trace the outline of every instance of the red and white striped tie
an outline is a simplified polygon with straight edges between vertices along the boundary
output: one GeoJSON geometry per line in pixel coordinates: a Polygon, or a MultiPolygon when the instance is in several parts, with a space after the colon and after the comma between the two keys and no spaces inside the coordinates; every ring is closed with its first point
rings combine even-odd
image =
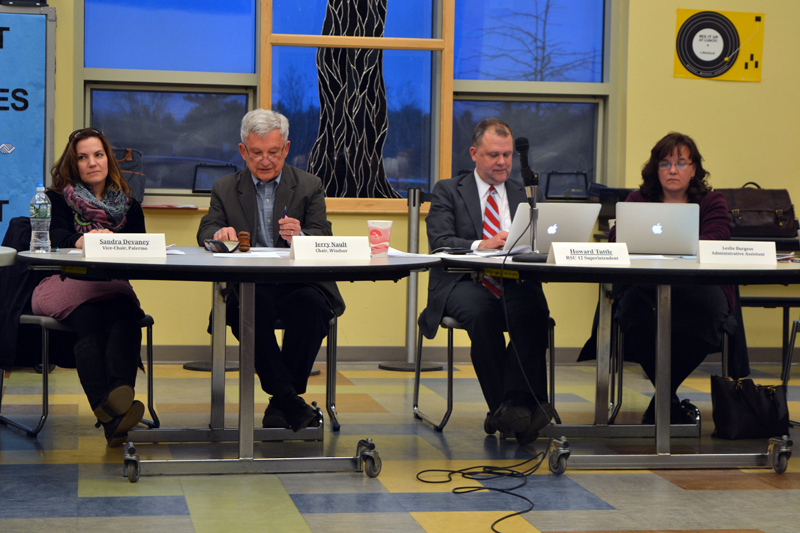
{"type": "MultiPolygon", "coordinates": [[[[495,189],[492,185],[489,190],[489,195],[487,199],[484,215],[483,230],[483,239],[489,239],[498,234],[501,230],[499,209],[494,197],[495,189]]],[[[485,288],[494,296],[499,299],[502,295],[500,280],[491,276],[484,276],[482,282],[485,288]]]]}

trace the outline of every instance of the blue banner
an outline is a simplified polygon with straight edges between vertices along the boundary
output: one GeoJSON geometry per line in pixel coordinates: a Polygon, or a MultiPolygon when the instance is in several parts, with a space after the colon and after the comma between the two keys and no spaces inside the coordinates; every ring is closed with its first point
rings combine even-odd
{"type": "Polygon", "coordinates": [[[0,236],[5,235],[10,219],[17,216],[27,216],[29,212],[29,203],[36,191],[37,182],[46,182],[45,155],[45,131],[47,37],[46,16],[0,13],[0,206],[2,213],[0,224],[0,236]]]}

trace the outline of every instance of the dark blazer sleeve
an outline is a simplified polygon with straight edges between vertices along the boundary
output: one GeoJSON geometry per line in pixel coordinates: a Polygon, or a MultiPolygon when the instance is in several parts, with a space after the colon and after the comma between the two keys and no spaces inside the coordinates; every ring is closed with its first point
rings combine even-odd
{"type": "MultiPolygon", "coordinates": [[[[60,193],[49,190],[46,193],[51,202],[52,212],[50,231],[51,246],[55,248],[74,248],[76,243],[83,234],[75,231],[74,212],[60,193]]],[[[146,233],[144,215],[140,202],[131,198],[131,204],[126,215],[126,224],[120,229],[119,233],[146,233]]]]}
{"type": "Polygon", "coordinates": [[[82,235],[75,230],[74,221],[74,212],[67,204],[62,194],[48,189],[46,193],[51,203],[52,212],[51,215],[50,234],[51,246],[54,248],[74,248],[77,241],[82,235]]]}
{"type": "Polygon", "coordinates": [[[724,196],[720,193],[715,191],[711,191],[704,197],[700,203],[700,240],[730,240],[731,234],[731,220],[726,201],[724,196]]]}
{"type": "MultiPolygon", "coordinates": [[[[480,238],[473,228],[468,209],[460,198],[459,189],[462,179],[472,179],[471,174],[464,177],[459,177],[437,182],[433,189],[431,204],[426,222],[429,245],[432,251],[444,248],[470,248],[473,242],[480,238]]],[[[479,201],[476,194],[476,200],[479,201]]]]}
{"type": "MultiPolygon", "coordinates": [[[[242,187],[247,187],[245,182],[242,186],[240,182],[244,176],[249,179],[250,175],[248,171],[241,171],[223,177],[215,181],[212,188],[209,211],[201,220],[197,234],[198,245],[203,246],[205,239],[211,239],[216,232],[224,227],[233,227],[237,232],[246,231],[251,233],[251,243],[256,243],[255,231],[238,199],[238,190],[242,187]]],[[[251,195],[253,206],[252,216],[254,217],[256,208],[255,189],[253,186],[251,195]]]]}

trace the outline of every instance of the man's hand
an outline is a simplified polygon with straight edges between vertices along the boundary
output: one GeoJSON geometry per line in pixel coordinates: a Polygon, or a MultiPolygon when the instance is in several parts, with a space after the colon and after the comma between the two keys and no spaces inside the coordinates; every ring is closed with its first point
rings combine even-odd
{"type": "Polygon", "coordinates": [[[478,246],[479,249],[501,249],[504,247],[506,240],[508,236],[508,231],[501,231],[493,237],[489,239],[485,239],[480,242],[478,246]]]}
{"type": "Polygon", "coordinates": [[[299,236],[301,233],[301,226],[299,220],[288,217],[284,217],[279,220],[280,229],[279,233],[282,238],[291,244],[293,236],[299,236]]]}
{"type": "Polygon", "coordinates": [[[213,240],[219,240],[238,241],[238,236],[236,230],[232,227],[223,227],[213,235],[213,240]]]}

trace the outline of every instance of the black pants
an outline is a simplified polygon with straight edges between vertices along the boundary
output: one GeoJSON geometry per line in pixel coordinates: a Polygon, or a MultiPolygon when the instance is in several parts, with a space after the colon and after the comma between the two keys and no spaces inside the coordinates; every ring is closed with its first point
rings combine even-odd
{"type": "Polygon", "coordinates": [[[491,295],[485,287],[466,278],[457,283],[448,298],[444,314],[452,317],[464,326],[471,340],[471,359],[489,409],[493,412],[504,401],[511,399],[531,400],[534,395],[541,401],[547,401],[547,384],[546,359],[548,307],[540,283],[504,280],[504,299],[498,299],[491,295]],[[506,315],[503,308],[504,302],[507,310],[511,341],[507,347],[503,332],[506,327],[506,315]]]}
{"type": "MultiPolygon", "coordinates": [[[[303,394],[306,390],[308,378],[322,342],[328,332],[329,323],[334,315],[327,301],[320,291],[313,286],[301,284],[256,284],[255,299],[255,369],[260,379],[262,388],[266,393],[274,395],[284,393],[286,384],[291,385],[297,394],[303,394]],[[283,347],[279,346],[274,331],[274,324],[279,318],[286,326],[283,338],[283,347]]],[[[235,292],[228,297],[226,308],[226,322],[232,329],[235,336],[239,340],[239,302],[235,292]]]]}
{"type": "Polygon", "coordinates": [[[140,354],[142,334],[138,321],[144,316],[137,304],[128,297],[118,297],[113,299],[82,304],[63,320],[63,323],[75,330],[78,337],[74,350],[77,370],[81,384],[93,409],[99,406],[105,399],[108,392],[122,385],[135,386],[137,369],[140,362],[140,354]]]}
{"type": "MultiPolygon", "coordinates": [[[[729,313],[729,306],[723,290],[717,286],[694,286],[690,287],[671,287],[671,355],[671,393],[675,393],[680,384],[699,366],[708,354],[720,351],[723,333],[735,331],[735,321],[729,313]]],[[[655,353],[656,315],[655,310],[656,292],[653,286],[639,286],[627,290],[620,298],[615,315],[624,335],[625,360],[639,363],[652,383],[655,383],[656,370],[655,353]]]]}

